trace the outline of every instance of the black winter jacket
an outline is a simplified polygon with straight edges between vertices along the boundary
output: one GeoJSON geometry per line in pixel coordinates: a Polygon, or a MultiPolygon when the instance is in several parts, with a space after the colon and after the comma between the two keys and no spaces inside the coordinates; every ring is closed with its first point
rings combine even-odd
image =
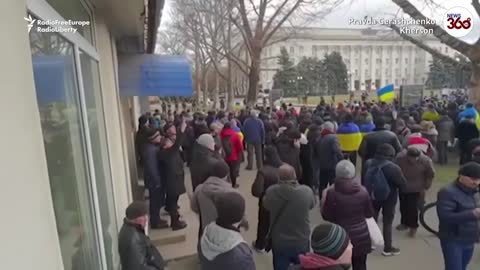
{"type": "Polygon", "coordinates": [[[216,162],[224,162],[223,158],[218,153],[214,152],[207,148],[197,143],[195,143],[193,147],[192,154],[192,158],[190,166],[190,171],[193,190],[199,185],[205,182],[209,176],[211,169],[216,162]]]}
{"type": "Polygon", "coordinates": [[[399,153],[402,148],[400,143],[396,134],[388,130],[384,129],[380,129],[376,128],[374,132],[367,134],[363,139],[359,149],[359,154],[362,158],[365,161],[374,157],[377,147],[383,144],[390,144],[395,150],[395,155],[399,153]]]}
{"type": "Polygon", "coordinates": [[[163,270],[166,264],[163,258],[151,241],[147,235],[146,237],[144,230],[138,225],[125,220],[123,225],[120,231],[118,240],[119,244],[118,249],[123,270],[163,270]]]}

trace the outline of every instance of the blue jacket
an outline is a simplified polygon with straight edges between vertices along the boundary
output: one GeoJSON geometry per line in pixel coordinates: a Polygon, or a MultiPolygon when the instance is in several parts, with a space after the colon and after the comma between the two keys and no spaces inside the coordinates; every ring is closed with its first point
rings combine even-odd
{"type": "Polygon", "coordinates": [[[438,192],[437,207],[437,211],[440,223],[439,226],[439,235],[440,239],[470,244],[475,243],[479,237],[478,219],[474,216],[473,211],[477,206],[474,196],[476,190],[469,189],[459,182],[457,181],[443,188],[438,192]]]}
{"type": "Polygon", "coordinates": [[[249,118],[245,120],[243,127],[243,132],[245,141],[250,144],[262,144],[264,143],[265,133],[264,125],[262,121],[260,119],[252,117],[249,117],[249,118]]]}

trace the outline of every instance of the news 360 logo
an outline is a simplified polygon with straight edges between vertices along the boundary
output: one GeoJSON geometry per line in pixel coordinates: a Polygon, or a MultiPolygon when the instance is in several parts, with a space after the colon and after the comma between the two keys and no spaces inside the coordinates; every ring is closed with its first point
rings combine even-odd
{"type": "Polygon", "coordinates": [[[443,19],[444,28],[449,35],[456,37],[463,37],[469,34],[473,27],[473,17],[470,11],[463,7],[453,7],[447,11],[443,19]]]}

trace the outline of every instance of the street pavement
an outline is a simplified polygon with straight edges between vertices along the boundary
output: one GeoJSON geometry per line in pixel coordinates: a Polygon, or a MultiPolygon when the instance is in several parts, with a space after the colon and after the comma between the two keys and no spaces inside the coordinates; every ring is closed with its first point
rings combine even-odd
{"type": "MultiPolygon", "coordinates": [[[[417,236],[413,239],[408,237],[405,232],[399,232],[394,229],[394,246],[401,248],[401,255],[394,257],[383,257],[379,251],[374,252],[368,256],[368,270],[402,270],[407,269],[418,270],[439,270],[443,269],[443,261],[440,247],[438,239],[420,227],[417,236]]],[[[249,231],[242,233],[247,243],[251,243],[255,238],[256,234],[258,206],[258,200],[251,195],[251,186],[255,178],[256,171],[247,171],[243,169],[243,164],[239,181],[241,193],[245,196],[247,207],[246,213],[250,226],[249,231]]],[[[175,261],[170,262],[169,269],[174,270],[194,270],[201,269],[196,255],[175,261]]],[[[271,254],[260,254],[254,252],[256,264],[258,270],[273,270],[271,254]]],[[[310,213],[312,227],[323,222],[320,213],[318,204],[310,213]]],[[[477,248],[474,258],[468,269],[480,269],[480,255],[477,248]]],[[[436,193],[440,186],[439,184],[435,184],[428,196],[427,202],[434,200],[436,193]]],[[[427,217],[428,224],[438,224],[435,211],[431,211],[427,217]]],[[[399,214],[397,210],[394,227],[399,223],[399,214]]],[[[186,182],[190,182],[189,177],[186,177],[186,182]]],[[[189,243],[189,245],[196,245],[196,243],[189,243]]]]}

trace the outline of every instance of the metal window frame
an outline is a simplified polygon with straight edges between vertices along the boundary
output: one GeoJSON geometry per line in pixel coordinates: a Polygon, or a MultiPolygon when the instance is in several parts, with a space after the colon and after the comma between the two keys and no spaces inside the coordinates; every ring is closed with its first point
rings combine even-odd
{"type": "MultiPolygon", "coordinates": [[[[80,54],[80,50],[93,59],[98,63],[100,61],[100,57],[95,47],[90,42],[78,33],[57,33],[61,36],[73,44],[74,48],[74,53],[75,69],[78,88],[78,93],[80,103],[81,123],[83,127],[82,133],[85,144],[85,158],[88,163],[87,170],[87,174],[89,178],[89,186],[91,193],[89,199],[92,199],[93,210],[94,230],[97,249],[100,260],[100,267],[104,270],[108,269],[105,250],[98,194],[96,182],[95,167],[93,160],[93,156],[89,125],[88,120],[88,115],[82,71],[80,54]]],[[[32,14],[41,19],[60,20],[65,20],[49,3],[44,0],[27,0],[27,11],[32,14]]],[[[93,11],[89,5],[83,0],[79,0],[83,5],[87,5],[87,9],[90,13],[92,28],[93,42],[95,42],[95,24],[93,11]]],[[[111,170],[110,164],[107,164],[111,170]]],[[[105,117],[104,111],[102,112],[105,117]]]]}

